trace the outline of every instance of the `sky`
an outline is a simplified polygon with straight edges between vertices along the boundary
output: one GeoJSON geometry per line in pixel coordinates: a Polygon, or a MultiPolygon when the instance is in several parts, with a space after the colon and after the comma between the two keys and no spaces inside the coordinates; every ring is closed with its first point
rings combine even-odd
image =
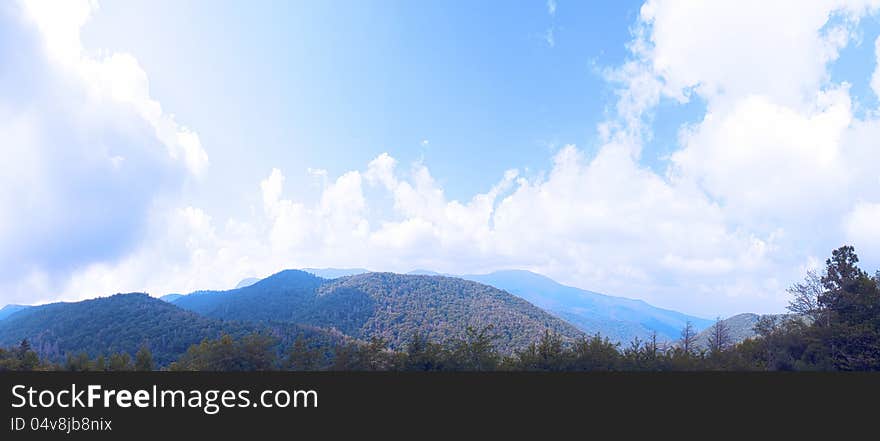
{"type": "Polygon", "coordinates": [[[456,274],[525,268],[584,289],[633,298],[704,317],[783,312],[790,296],[784,291],[843,244],[853,244],[866,270],[880,269],[880,68],[880,0],[727,1],[695,2],[664,0],[605,2],[565,1],[165,1],[16,0],[0,4],[0,304],[69,301],[138,290],[155,295],[230,288],[245,277],[264,277],[286,268],[329,267],[405,272],[418,268],[456,274]]]}

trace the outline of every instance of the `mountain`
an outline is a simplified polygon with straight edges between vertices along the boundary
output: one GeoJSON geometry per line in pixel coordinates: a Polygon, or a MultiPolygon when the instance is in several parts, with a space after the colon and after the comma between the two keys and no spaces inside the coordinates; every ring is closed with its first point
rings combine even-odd
{"type": "MultiPolygon", "coordinates": [[[[760,315],[752,313],[744,313],[732,316],[721,321],[727,327],[731,341],[731,343],[739,343],[748,338],[755,337],[757,334],[754,328],[760,318],[773,316],[779,318],[792,317],[788,314],[780,314],[760,315]]],[[[697,334],[696,347],[708,348],[709,337],[712,330],[711,326],[697,334]]]]}
{"type": "Polygon", "coordinates": [[[221,321],[201,316],[145,294],[124,294],[73,303],[57,303],[33,307],[0,322],[0,346],[13,346],[26,338],[40,355],[54,361],[61,361],[70,353],[86,352],[92,357],[123,351],[133,356],[143,343],[149,346],[157,364],[162,367],[173,361],[191,345],[196,344],[207,338],[216,338],[225,333],[235,336],[240,336],[254,332],[262,332],[276,337],[282,345],[289,345],[298,334],[330,341],[341,341],[342,336],[334,337],[331,333],[313,328],[284,324],[255,325],[221,321]]]}
{"type": "Polygon", "coordinates": [[[181,294],[171,293],[173,294],[168,294],[161,297],[159,299],[169,303],[173,303],[178,300],[185,295],[181,294]]]}
{"type": "Polygon", "coordinates": [[[570,339],[584,335],[573,326],[547,313],[524,300],[496,288],[475,282],[451,277],[394,274],[390,273],[365,273],[332,280],[320,278],[304,271],[286,270],[269,277],[251,286],[235,290],[197,292],[179,299],[175,304],[212,318],[256,322],[281,321],[334,329],[354,338],[367,340],[376,337],[385,339],[391,348],[400,348],[417,332],[426,334],[428,338],[440,341],[462,337],[468,326],[480,328],[490,325],[499,337],[496,343],[499,350],[507,353],[535,341],[548,329],[570,339]]]}
{"type": "Polygon", "coordinates": [[[502,290],[483,284],[452,277],[396,274],[390,273],[370,273],[341,279],[321,287],[320,297],[357,298],[370,314],[359,315],[358,330],[352,335],[361,338],[383,337],[394,347],[401,347],[415,332],[426,333],[428,338],[442,341],[463,336],[464,329],[469,325],[480,329],[491,324],[499,338],[496,342],[500,351],[507,352],[523,347],[536,340],[547,330],[558,333],[568,340],[584,335],[574,327],[527,302],[502,290]]]}
{"type": "Polygon", "coordinates": [[[369,273],[369,270],[361,268],[320,268],[322,269],[314,268],[306,268],[301,270],[325,279],[333,279],[355,275],[369,273]]]}
{"type": "Polygon", "coordinates": [[[251,277],[250,278],[246,278],[241,280],[235,287],[236,288],[241,288],[246,287],[252,285],[260,280],[259,278],[251,277]]]}
{"type": "Polygon", "coordinates": [[[646,340],[654,330],[661,341],[673,341],[680,338],[680,331],[689,320],[698,331],[711,325],[713,321],[653,306],[643,301],[619,297],[615,297],[563,285],[545,276],[524,270],[505,270],[482,275],[465,275],[461,278],[487,284],[514,294],[568,321],[587,334],[601,333],[614,341],[626,343],[637,337],[646,340]]]}
{"type": "Polygon", "coordinates": [[[3,307],[0,311],[0,320],[3,320],[16,313],[17,312],[30,308],[30,306],[22,305],[17,305],[11,304],[3,307]]]}
{"type": "Polygon", "coordinates": [[[175,305],[209,317],[227,320],[237,320],[255,322],[277,321],[295,323],[302,322],[300,318],[312,304],[318,287],[327,281],[310,273],[297,270],[285,270],[246,287],[225,291],[198,291],[185,296],[175,301],[175,305]]]}

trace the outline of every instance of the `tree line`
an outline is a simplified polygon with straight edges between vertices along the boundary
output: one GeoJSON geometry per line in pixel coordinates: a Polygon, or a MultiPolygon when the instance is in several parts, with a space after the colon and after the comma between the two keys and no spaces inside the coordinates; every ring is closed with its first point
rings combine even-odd
{"type": "MultiPolygon", "coordinates": [[[[762,317],[754,328],[756,336],[734,345],[727,326],[719,319],[709,330],[708,343],[698,346],[696,331],[689,322],[682,331],[679,341],[668,344],[658,342],[656,336],[644,341],[638,338],[623,347],[600,335],[571,340],[547,330],[540,339],[506,356],[499,352],[496,343],[499,337],[491,325],[481,328],[468,327],[463,337],[441,342],[432,341],[420,333],[413,333],[401,350],[389,350],[385,340],[376,338],[366,342],[353,340],[330,347],[318,341],[301,335],[281,352],[274,337],[257,333],[238,338],[225,335],[193,345],[175,361],[161,369],[173,371],[254,371],[277,370],[306,371],[694,371],[716,370],[721,371],[829,370],[850,371],[880,370],[880,271],[872,277],[857,266],[859,260],[852,246],[845,246],[833,251],[822,273],[809,272],[803,281],[789,288],[792,298],[788,307],[791,315],[762,317]]],[[[114,354],[90,359],[87,354],[68,355],[66,363],[49,363],[41,360],[25,340],[16,348],[0,349],[0,370],[53,370],[84,371],[157,370],[149,348],[146,344],[132,358],[127,354],[114,354]]]]}

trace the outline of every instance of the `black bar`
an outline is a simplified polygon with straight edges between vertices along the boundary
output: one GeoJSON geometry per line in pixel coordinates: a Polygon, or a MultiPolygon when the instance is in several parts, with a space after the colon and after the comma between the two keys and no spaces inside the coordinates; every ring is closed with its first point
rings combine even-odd
{"type": "Polygon", "coordinates": [[[862,413],[870,422],[875,406],[829,405],[833,403],[857,403],[859,396],[874,398],[880,390],[880,374],[762,373],[372,373],[281,373],[153,373],[0,373],[3,404],[3,439],[119,439],[130,435],[173,439],[185,436],[229,438],[282,433],[320,435],[322,439],[335,439],[357,430],[366,435],[394,434],[405,427],[420,428],[433,435],[462,436],[472,430],[515,433],[543,427],[552,430],[610,424],[629,431],[636,430],[666,431],[679,423],[702,424],[714,421],[728,425],[732,418],[743,418],[751,424],[784,424],[790,418],[808,419],[820,409],[826,422],[831,417],[854,419],[862,413]],[[100,385],[103,390],[161,390],[204,391],[215,390],[250,391],[252,399],[265,390],[316,390],[318,407],[275,408],[249,407],[224,408],[212,416],[202,408],[38,408],[12,408],[22,401],[11,393],[15,385],[54,391],[100,385]],[[13,429],[16,421],[31,425],[35,419],[66,417],[110,421],[113,430],[65,433],[13,429]]]}

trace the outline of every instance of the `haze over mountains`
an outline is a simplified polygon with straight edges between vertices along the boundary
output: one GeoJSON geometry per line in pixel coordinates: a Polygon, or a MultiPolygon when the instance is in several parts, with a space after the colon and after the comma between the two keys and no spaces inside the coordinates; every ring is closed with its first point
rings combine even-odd
{"type": "MultiPolygon", "coordinates": [[[[486,284],[511,293],[567,321],[589,335],[600,333],[614,341],[626,343],[637,337],[643,340],[650,338],[655,330],[660,341],[674,341],[680,338],[680,332],[689,320],[697,331],[710,327],[711,320],[653,306],[640,300],[611,296],[564,285],[542,275],[524,270],[502,270],[487,274],[477,275],[447,275],[486,284]]],[[[307,269],[303,270],[321,277],[330,278],[349,276],[369,272],[363,269],[334,269],[307,269]]],[[[412,275],[441,275],[434,271],[419,269],[406,273],[412,275]]]]}
{"type": "Polygon", "coordinates": [[[637,337],[643,340],[650,338],[653,331],[657,331],[658,341],[674,341],[679,338],[681,330],[689,320],[695,328],[701,330],[711,325],[714,321],[652,306],[644,301],[606,295],[563,285],[543,275],[521,270],[507,270],[481,275],[463,275],[464,279],[478,281],[510,292],[566,320],[590,335],[598,333],[607,336],[613,340],[626,343],[637,337]]]}
{"type": "Polygon", "coordinates": [[[61,303],[32,307],[11,305],[0,310],[0,345],[12,345],[26,337],[46,357],[57,358],[72,351],[85,351],[94,356],[109,351],[135,352],[142,343],[151,345],[158,362],[170,362],[190,345],[222,334],[241,335],[252,332],[268,333],[289,343],[293,337],[307,332],[333,344],[344,340],[365,341],[379,337],[392,349],[402,348],[416,332],[438,342],[462,337],[468,327],[480,329],[490,326],[498,338],[495,343],[500,351],[508,354],[537,340],[547,330],[569,340],[598,333],[624,344],[635,338],[647,339],[655,331],[660,341],[676,341],[687,320],[698,330],[708,327],[712,321],[656,307],[639,300],[611,296],[562,285],[545,276],[522,270],[499,271],[481,275],[447,276],[423,269],[406,274],[368,272],[363,269],[311,269],[282,271],[264,279],[244,279],[236,288],[222,291],[197,291],[187,295],[170,294],[156,300],[143,294],[118,295],[75,303],[61,303]]]}
{"type": "Polygon", "coordinates": [[[493,342],[500,352],[509,353],[527,346],[549,331],[569,341],[585,336],[577,328],[518,297],[488,285],[453,277],[368,273],[335,279],[325,279],[300,270],[285,270],[246,287],[222,291],[201,291],[183,296],[166,296],[164,301],[142,294],[124,294],[73,303],[58,303],[21,309],[0,320],[0,346],[12,346],[27,338],[41,356],[57,361],[70,354],[84,352],[93,357],[114,352],[134,353],[144,344],[149,346],[159,364],[168,364],[193,344],[225,334],[236,336],[257,332],[271,335],[289,345],[297,335],[309,334],[333,345],[346,339],[357,342],[380,338],[392,349],[402,348],[416,333],[438,342],[464,338],[467,328],[488,329],[498,338],[493,342]]]}

